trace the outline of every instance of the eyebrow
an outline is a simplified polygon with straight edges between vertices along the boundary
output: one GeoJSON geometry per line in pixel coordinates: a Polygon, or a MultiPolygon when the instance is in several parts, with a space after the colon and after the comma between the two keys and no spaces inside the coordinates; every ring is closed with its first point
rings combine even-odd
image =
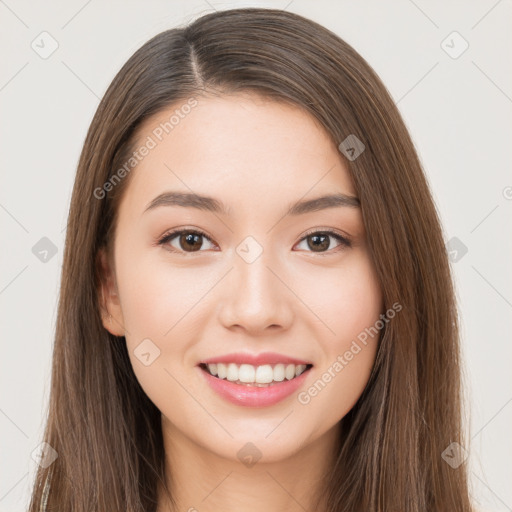
{"type": "MultiPolygon", "coordinates": [[[[193,208],[225,215],[230,215],[230,209],[225,206],[221,201],[211,197],[190,193],[173,191],[163,193],[154,198],[148,205],[143,213],[164,206],[177,206],[193,208]]],[[[299,201],[291,205],[285,215],[300,215],[312,212],[335,207],[341,207],[360,208],[360,201],[357,197],[339,193],[319,197],[312,199],[299,201]]]]}

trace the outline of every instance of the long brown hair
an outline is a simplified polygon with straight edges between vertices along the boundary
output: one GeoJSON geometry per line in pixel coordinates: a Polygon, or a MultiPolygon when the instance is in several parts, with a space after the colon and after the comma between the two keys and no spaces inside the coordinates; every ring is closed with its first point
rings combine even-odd
{"type": "Polygon", "coordinates": [[[164,452],[159,411],[144,393],[133,372],[123,339],[110,334],[103,326],[97,251],[104,247],[111,253],[119,201],[131,177],[129,173],[105,193],[105,186],[132,153],[138,126],[148,117],[172,105],[209,92],[224,93],[246,91],[302,107],[321,123],[337,145],[354,135],[365,145],[358,158],[345,158],[360,200],[370,253],[382,288],[385,311],[397,301],[404,309],[382,330],[371,380],[356,405],[340,422],[340,449],[324,490],[329,511],[404,512],[471,511],[465,465],[455,468],[445,462],[441,454],[452,442],[464,446],[461,425],[461,380],[457,310],[440,221],[411,138],[389,93],[369,64],[344,40],[320,25],[299,15],[274,9],[243,8],[207,14],[186,27],[164,31],[143,45],[118,72],[96,111],[81,153],[69,212],[53,358],[51,390],[44,440],[59,454],[51,466],[38,468],[29,512],[41,510],[151,512],[157,508],[157,486],[164,481],[164,452]]]}

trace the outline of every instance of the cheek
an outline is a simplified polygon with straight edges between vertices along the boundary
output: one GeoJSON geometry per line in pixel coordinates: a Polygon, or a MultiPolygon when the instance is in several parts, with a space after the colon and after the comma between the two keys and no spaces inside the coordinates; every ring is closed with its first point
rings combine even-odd
{"type": "Polygon", "coordinates": [[[351,376],[351,380],[357,384],[360,379],[365,385],[364,381],[369,375],[376,353],[380,333],[375,326],[380,317],[383,307],[381,290],[372,264],[369,258],[365,253],[353,266],[340,287],[337,314],[334,318],[333,329],[336,333],[326,350],[330,357],[331,361],[339,360],[339,355],[343,356],[345,379],[351,376]]]}
{"type": "Polygon", "coordinates": [[[302,276],[310,274],[308,279],[296,280],[302,283],[299,292],[310,308],[322,322],[324,333],[316,338],[323,344],[324,353],[331,354],[342,350],[366,328],[374,324],[378,319],[383,307],[381,290],[372,264],[368,256],[361,252],[354,252],[336,269],[302,272],[302,276]]]}
{"type": "Polygon", "coordinates": [[[190,378],[190,350],[201,336],[201,331],[204,326],[202,319],[208,306],[208,292],[219,280],[219,269],[214,270],[207,266],[192,269],[170,260],[155,250],[144,253],[130,252],[129,257],[121,258],[116,262],[123,317],[126,330],[126,343],[134,372],[142,388],[158,407],[181,406],[188,398],[177,382],[182,382],[190,378]]]}
{"type": "Polygon", "coordinates": [[[340,335],[340,339],[345,341],[354,339],[367,328],[375,324],[382,312],[383,307],[381,290],[372,265],[368,258],[364,257],[357,262],[344,277],[343,281],[339,286],[339,297],[337,307],[337,314],[334,318],[334,330],[340,335]]]}
{"type": "Polygon", "coordinates": [[[126,343],[133,370],[138,381],[144,391],[160,410],[184,409],[188,396],[178,383],[185,380],[182,371],[187,350],[194,337],[190,329],[196,325],[196,315],[201,310],[198,300],[206,293],[211,276],[201,285],[203,275],[174,267],[163,257],[156,259],[132,251],[128,258],[119,258],[118,269],[119,289],[124,323],[126,330],[126,343]]]}
{"type": "Polygon", "coordinates": [[[322,346],[322,359],[317,367],[314,377],[297,400],[309,410],[311,418],[322,418],[326,423],[333,424],[345,416],[358,400],[368,381],[378,347],[380,332],[375,326],[380,318],[383,306],[381,290],[372,264],[367,256],[358,254],[352,261],[341,269],[334,279],[325,280],[319,288],[317,307],[318,314],[330,329],[323,328],[324,335],[317,338],[322,346]]]}
{"type": "Polygon", "coordinates": [[[215,281],[211,271],[206,268],[185,269],[165,258],[165,254],[152,255],[160,249],[156,249],[149,255],[131,253],[129,258],[119,262],[118,273],[120,284],[119,290],[121,298],[124,322],[126,328],[133,338],[147,337],[164,340],[172,336],[173,332],[189,322],[194,316],[194,309],[198,303],[215,281]]]}

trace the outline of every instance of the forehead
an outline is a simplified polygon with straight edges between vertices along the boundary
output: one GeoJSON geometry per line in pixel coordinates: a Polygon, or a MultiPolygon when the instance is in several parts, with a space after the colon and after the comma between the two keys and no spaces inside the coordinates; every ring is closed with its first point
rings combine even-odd
{"type": "Polygon", "coordinates": [[[354,186],[344,160],[327,132],[313,116],[297,106],[260,97],[254,94],[243,93],[208,97],[196,96],[192,102],[187,98],[159,112],[144,122],[138,129],[135,148],[150,147],[132,171],[133,175],[122,203],[141,212],[155,196],[169,190],[178,190],[221,198],[232,209],[250,209],[288,204],[302,197],[311,197],[329,193],[342,193],[355,196],[354,186]]]}

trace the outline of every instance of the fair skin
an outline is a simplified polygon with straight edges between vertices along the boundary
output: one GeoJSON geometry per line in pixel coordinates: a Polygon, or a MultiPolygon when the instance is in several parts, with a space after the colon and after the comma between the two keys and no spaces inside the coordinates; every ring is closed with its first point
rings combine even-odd
{"type": "MultiPolygon", "coordinates": [[[[330,470],[336,450],[338,424],[364,391],[375,357],[378,342],[370,342],[306,404],[298,400],[299,393],[309,389],[365,329],[375,323],[382,312],[382,295],[369,254],[361,211],[359,206],[337,206],[295,215],[284,215],[292,203],[335,193],[357,196],[343,157],[320,125],[300,108],[246,94],[211,97],[200,96],[196,107],[136,166],[120,205],[112,268],[102,259],[111,278],[105,288],[105,307],[113,318],[104,317],[104,327],[117,336],[124,336],[135,374],[145,392],[162,413],[162,427],[169,481],[180,511],[309,511],[324,475],[330,470]],[[251,353],[274,352],[312,362],[301,388],[274,405],[262,407],[235,405],[214,391],[207,383],[198,364],[201,360],[235,352],[251,353]],[[144,212],[150,202],[165,191],[192,192],[221,200],[229,209],[227,214],[180,206],[160,206],[144,212]],[[162,246],[155,243],[173,228],[204,231],[193,252],[177,235],[162,246]],[[161,354],[146,367],[133,351],[148,337],[161,354]],[[261,255],[249,264],[236,249],[246,237],[252,237],[262,249],[261,255]],[[249,468],[236,454],[250,441],[262,457],[249,468]],[[316,253],[312,238],[330,229],[352,241],[349,247],[329,235],[316,253]]],[[[150,118],[139,128],[138,138],[142,143],[157,125],[168,120],[176,105],[150,118]]],[[[162,493],[157,512],[173,511],[162,493]]]]}

